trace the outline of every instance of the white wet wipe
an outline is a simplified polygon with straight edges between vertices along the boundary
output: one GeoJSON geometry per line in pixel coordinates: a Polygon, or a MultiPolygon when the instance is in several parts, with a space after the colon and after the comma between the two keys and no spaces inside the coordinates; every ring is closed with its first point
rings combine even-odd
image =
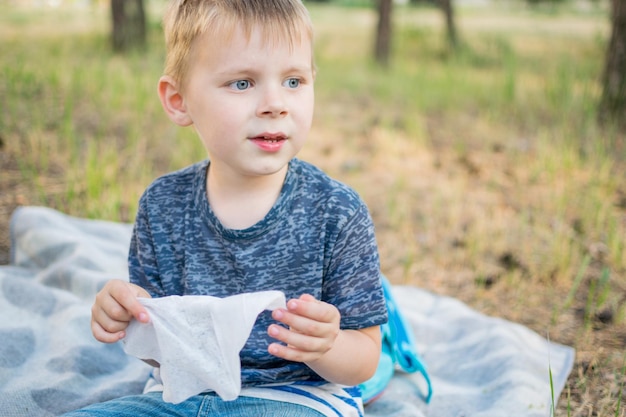
{"type": "Polygon", "coordinates": [[[245,344],[258,315],[265,309],[286,308],[285,295],[279,291],[265,291],[240,294],[224,298],[208,296],[171,296],[159,298],[140,298],[150,317],[150,323],[143,323],[133,320],[127,329],[123,344],[125,353],[147,361],[156,361],[160,366],[159,372],[163,383],[163,399],[168,402],[179,403],[194,395],[207,391],[215,391],[223,400],[234,400],[241,392],[241,367],[239,353],[245,344]]]}

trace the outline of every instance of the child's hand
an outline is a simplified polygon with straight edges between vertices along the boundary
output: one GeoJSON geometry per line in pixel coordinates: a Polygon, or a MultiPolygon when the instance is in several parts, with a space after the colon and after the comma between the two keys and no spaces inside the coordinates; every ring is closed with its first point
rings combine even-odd
{"type": "Polygon", "coordinates": [[[272,343],[268,348],[269,353],[284,359],[304,363],[320,376],[328,381],[350,386],[358,384],[372,377],[378,364],[381,350],[381,335],[380,326],[374,326],[357,330],[340,330],[341,314],[335,306],[317,300],[310,295],[305,294],[296,299],[288,300],[287,309],[276,309],[271,313],[274,319],[288,326],[288,329],[276,324],[269,325],[268,334],[284,344],[272,343]]]}
{"type": "Polygon", "coordinates": [[[116,342],[125,336],[125,330],[133,318],[145,323],[149,321],[148,313],[143,306],[137,299],[137,297],[145,297],[149,298],[150,296],[143,288],[125,281],[119,280],[110,280],[96,296],[92,309],[91,327],[94,337],[101,342],[110,343],[116,342]]]}
{"type": "Polygon", "coordinates": [[[272,343],[268,349],[269,353],[287,360],[301,362],[313,362],[320,358],[332,348],[340,331],[340,314],[335,306],[318,300],[308,294],[304,294],[298,299],[288,300],[287,309],[275,309],[271,315],[274,319],[287,325],[290,329],[274,324],[269,326],[268,334],[274,338],[286,344],[272,343]]]}

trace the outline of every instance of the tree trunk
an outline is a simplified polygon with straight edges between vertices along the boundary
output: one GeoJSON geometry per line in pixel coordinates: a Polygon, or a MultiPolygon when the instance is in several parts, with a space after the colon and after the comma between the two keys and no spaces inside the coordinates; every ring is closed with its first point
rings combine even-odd
{"type": "Polygon", "coordinates": [[[378,16],[379,16],[376,36],[375,51],[375,58],[377,62],[383,66],[388,66],[390,54],[391,36],[391,30],[392,0],[378,0],[378,16]]]}
{"type": "Polygon", "coordinates": [[[622,0],[612,0],[612,33],[606,56],[603,80],[603,93],[599,110],[600,122],[614,121],[621,126],[626,126],[626,1],[622,0]]]}
{"type": "Polygon", "coordinates": [[[448,40],[449,44],[452,48],[456,48],[457,44],[457,38],[456,25],[455,25],[453,8],[451,0],[439,0],[440,7],[441,7],[445,15],[447,31],[448,40]]]}
{"type": "Polygon", "coordinates": [[[112,45],[114,50],[118,52],[123,52],[133,48],[144,48],[146,44],[146,20],[143,3],[143,0],[111,0],[111,8],[113,28],[112,29],[112,45]]]}

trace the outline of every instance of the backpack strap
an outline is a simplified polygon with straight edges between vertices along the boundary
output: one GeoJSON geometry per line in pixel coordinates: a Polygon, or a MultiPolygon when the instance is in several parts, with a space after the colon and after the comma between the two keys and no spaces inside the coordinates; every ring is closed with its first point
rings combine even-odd
{"type": "Polygon", "coordinates": [[[373,377],[360,385],[364,404],[371,403],[381,395],[393,376],[396,366],[409,373],[419,372],[424,378],[427,384],[428,390],[425,400],[428,404],[432,396],[432,385],[424,363],[417,351],[412,331],[402,314],[393,296],[391,285],[386,277],[381,276],[382,285],[388,311],[388,322],[381,326],[382,338],[382,351],[378,367],[373,377]]]}

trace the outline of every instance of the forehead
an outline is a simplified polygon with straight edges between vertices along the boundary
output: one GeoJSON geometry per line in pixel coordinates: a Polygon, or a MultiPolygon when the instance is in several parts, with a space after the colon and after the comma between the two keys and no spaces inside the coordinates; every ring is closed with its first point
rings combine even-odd
{"type": "Polygon", "coordinates": [[[252,25],[245,25],[234,21],[231,25],[225,22],[198,35],[192,45],[192,57],[212,59],[212,55],[228,56],[230,51],[235,54],[239,51],[245,50],[249,53],[273,51],[285,52],[290,55],[294,54],[300,56],[303,52],[308,53],[312,62],[312,41],[311,36],[305,29],[293,33],[283,28],[270,28],[258,24],[252,25]]]}

